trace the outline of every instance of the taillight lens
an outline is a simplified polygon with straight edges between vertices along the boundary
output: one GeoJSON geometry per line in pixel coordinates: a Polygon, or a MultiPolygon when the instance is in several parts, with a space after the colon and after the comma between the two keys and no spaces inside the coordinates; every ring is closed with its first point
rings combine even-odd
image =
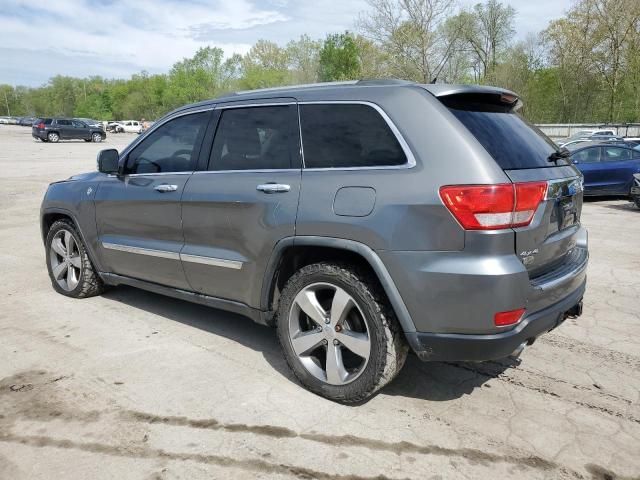
{"type": "Polygon", "coordinates": [[[45,128],[45,124],[42,122],[38,124],[37,124],[36,128],[40,129],[44,129],[45,128]]]}
{"type": "Polygon", "coordinates": [[[525,312],[525,308],[520,309],[496,313],[494,316],[494,325],[501,327],[513,325],[519,323],[525,312]]]}
{"type": "Polygon", "coordinates": [[[547,182],[524,182],[522,183],[515,183],[491,185],[464,185],[444,186],[440,188],[440,195],[443,202],[465,230],[485,230],[502,229],[529,225],[539,205],[545,197],[547,186],[547,182]]]}

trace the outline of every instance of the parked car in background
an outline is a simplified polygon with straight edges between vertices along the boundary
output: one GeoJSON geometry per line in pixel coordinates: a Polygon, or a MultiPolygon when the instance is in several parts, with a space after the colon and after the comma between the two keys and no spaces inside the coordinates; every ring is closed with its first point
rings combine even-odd
{"type": "Polygon", "coordinates": [[[616,131],[609,129],[587,129],[579,131],[567,138],[559,140],[557,143],[560,146],[566,146],[568,143],[582,140],[587,139],[595,135],[599,135],[616,136],[616,131]]]}
{"type": "Polygon", "coordinates": [[[581,224],[582,188],[580,173],[546,136],[516,113],[521,101],[514,93],[490,86],[428,85],[384,80],[303,86],[241,93],[184,107],[169,114],[122,151],[104,150],[98,155],[98,170],[50,184],[42,204],[40,221],[52,287],[62,295],[79,298],[100,294],[105,285],[129,285],[243,314],[260,323],[275,326],[286,361],[301,383],[316,394],[341,402],[361,402],[391,381],[401,369],[410,348],[424,361],[482,361],[517,355],[540,336],[581,313],[588,261],[587,232],[581,224]]]}
{"type": "Polygon", "coordinates": [[[113,133],[141,133],[143,129],[141,122],[134,120],[123,120],[119,121],[109,122],[107,129],[113,133]]]}
{"type": "Polygon", "coordinates": [[[73,120],[78,120],[85,123],[91,127],[96,128],[103,128],[103,122],[97,120],[86,118],[76,118],[73,120]]]}
{"type": "Polygon", "coordinates": [[[633,182],[633,175],[640,172],[640,150],[617,144],[597,144],[583,147],[572,152],[571,159],[584,176],[585,195],[629,195],[633,182]]]}
{"type": "Polygon", "coordinates": [[[33,124],[37,119],[36,117],[21,117],[18,122],[18,125],[23,126],[32,126],[33,124]]]}
{"type": "Polygon", "coordinates": [[[4,116],[0,116],[0,124],[9,124],[9,117],[4,116]]]}
{"type": "Polygon", "coordinates": [[[61,140],[77,139],[81,139],[87,142],[101,142],[106,138],[106,134],[102,128],[91,127],[86,123],[76,119],[60,118],[44,118],[38,120],[33,124],[32,131],[32,136],[44,142],[49,142],[56,143],[61,140]]]}
{"type": "Polygon", "coordinates": [[[122,128],[119,132],[132,133],[141,133],[142,131],[142,126],[141,122],[134,120],[126,120],[120,122],[122,126],[122,128]]]}
{"type": "Polygon", "coordinates": [[[631,189],[631,198],[632,200],[639,209],[640,207],[640,173],[635,173],[634,176],[634,182],[631,189]]]}

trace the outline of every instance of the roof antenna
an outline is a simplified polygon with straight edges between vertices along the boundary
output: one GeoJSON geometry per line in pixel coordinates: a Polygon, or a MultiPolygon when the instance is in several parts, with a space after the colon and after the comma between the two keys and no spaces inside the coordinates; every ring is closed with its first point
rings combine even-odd
{"type": "Polygon", "coordinates": [[[435,77],[431,80],[430,84],[436,84],[437,80],[437,77],[435,77]]]}

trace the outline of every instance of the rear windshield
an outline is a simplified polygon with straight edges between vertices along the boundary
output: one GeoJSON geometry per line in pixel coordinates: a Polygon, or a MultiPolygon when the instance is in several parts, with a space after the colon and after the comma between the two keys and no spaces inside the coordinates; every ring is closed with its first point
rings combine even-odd
{"type": "Polygon", "coordinates": [[[450,111],[464,124],[500,166],[503,170],[549,167],[568,163],[562,160],[556,162],[548,161],[549,155],[558,150],[555,144],[536,127],[529,123],[516,113],[492,106],[470,109],[454,108],[450,107],[450,111]]]}

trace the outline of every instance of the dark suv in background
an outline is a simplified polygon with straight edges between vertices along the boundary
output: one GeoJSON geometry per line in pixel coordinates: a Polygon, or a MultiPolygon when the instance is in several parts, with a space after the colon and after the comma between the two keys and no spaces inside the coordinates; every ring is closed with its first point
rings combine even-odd
{"type": "Polygon", "coordinates": [[[246,92],[183,107],[165,116],[123,151],[103,150],[98,157],[98,170],[51,184],[42,203],[41,224],[52,287],[61,294],[78,298],[99,294],[105,286],[124,284],[246,315],[259,323],[275,326],[286,360],[300,382],[315,393],[343,402],[361,401],[393,379],[400,370],[410,348],[424,361],[490,360],[513,355],[567,318],[580,316],[586,281],[587,233],[580,222],[583,195],[581,174],[553,143],[516,113],[521,102],[514,93],[493,87],[418,84],[396,81],[362,81],[246,92]]]}
{"type": "Polygon", "coordinates": [[[101,127],[91,126],[84,122],[78,119],[56,118],[45,118],[34,121],[32,128],[32,136],[44,142],[50,142],[55,143],[61,140],[77,139],[81,139],[87,142],[102,142],[106,137],[106,133],[101,127]]]}

